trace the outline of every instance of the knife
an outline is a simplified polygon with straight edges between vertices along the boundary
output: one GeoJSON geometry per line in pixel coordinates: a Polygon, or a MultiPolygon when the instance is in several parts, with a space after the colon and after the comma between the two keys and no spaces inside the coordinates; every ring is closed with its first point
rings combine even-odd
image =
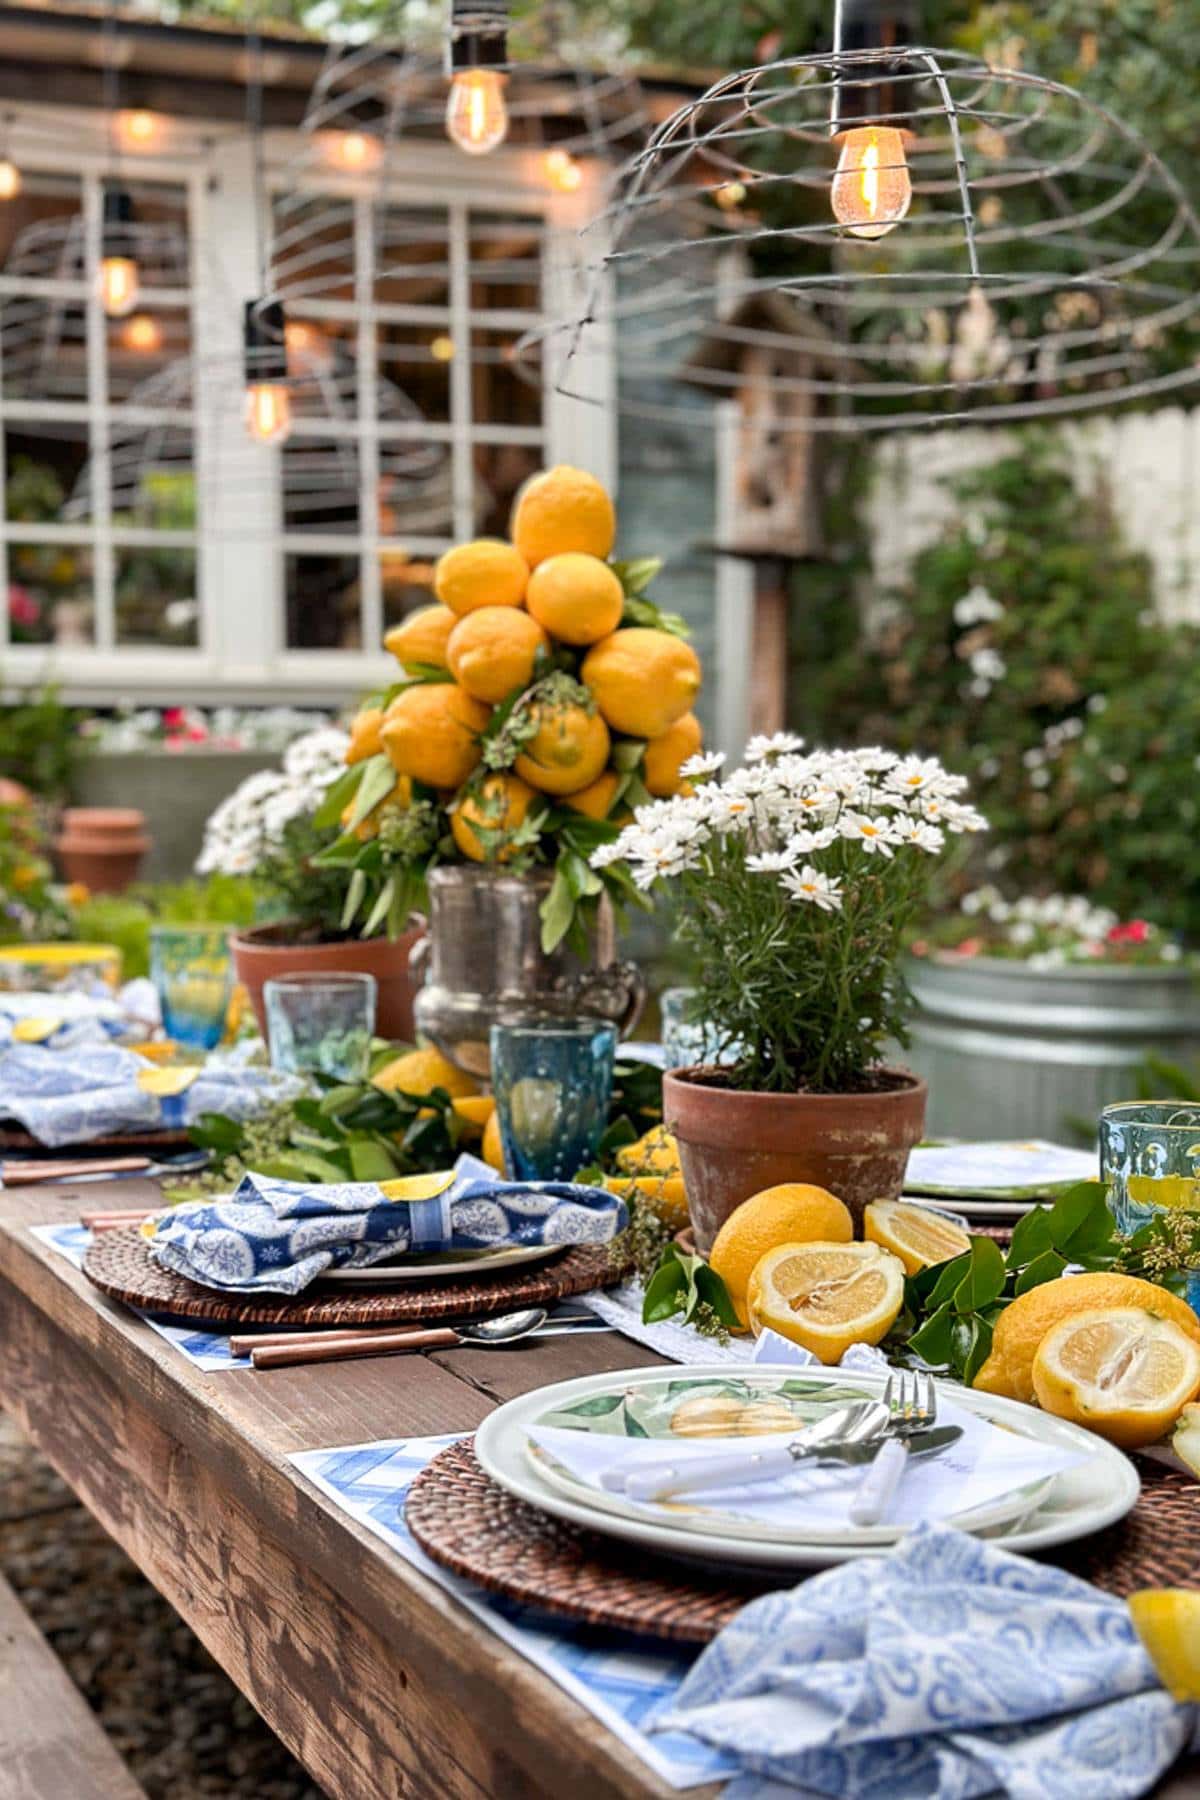
{"type": "Polygon", "coordinates": [[[786,1441],[752,1449],[727,1447],[707,1457],[683,1459],[670,1457],[644,1464],[639,1470],[618,1467],[601,1474],[601,1485],[637,1501],[662,1499],[719,1487],[773,1479],[793,1471],[797,1464],[834,1445],[878,1443],[884,1436],[891,1417],[889,1409],[878,1401],[861,1401],[834,1408],[786,1441]]]}

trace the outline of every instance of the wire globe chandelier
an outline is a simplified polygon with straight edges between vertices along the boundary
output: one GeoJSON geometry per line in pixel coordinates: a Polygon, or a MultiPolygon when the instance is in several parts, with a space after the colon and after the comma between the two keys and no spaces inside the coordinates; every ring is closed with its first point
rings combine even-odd
{"type": "Polygon", "coordinates": [[[911,14],[893,0],[839,0],[832,52],[778,60],[725,77],[677,110],[626,164],[614,202],[583,233],[592,250],[580,313],[525,334],[518,365],[570,397],[602,403],[600,345],[618,346],[621,410],[650,419],[695,423],[697,390],[713,401],[734,400],[770,434],[862,431],[1045,419],[1159,396],[1195,383],[1200,302],[1200,222],[1181,184],[1136,133],[1108,110],[1061,83],[918,43],[911,14]]]}

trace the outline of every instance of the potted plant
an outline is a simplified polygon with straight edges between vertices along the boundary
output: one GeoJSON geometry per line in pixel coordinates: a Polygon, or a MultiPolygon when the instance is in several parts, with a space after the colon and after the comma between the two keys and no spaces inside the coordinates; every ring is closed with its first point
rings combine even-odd
{"type": "Polygon", "coordinates": [[[737,1056],[733,1064],[674,1070],[664,1081],[664,1118],[677,1138],[697,1245],[705,1254],[727,1214],[754,1192],[783,1181],[811,1182],[838,1193],[858,1219],[868,1201],[899,1195],[909,1150],[922,1136],[927,1086],[918,1076],[879,1060],[888,1041],[903,1041],[910,1000],[898,967],[905,939],[925,899],[930,876],[948,835],[981,830],[983,818],[958,797],[966,784],[935,761],[872,749],[803,753],[800,740],[783,735],[750,743],[745,766],[717,784],[720,756],[699,756],[682,764],[684,776],[700,784],[694,792],[643,806],[615,843],[595,853],[592,865],[624,861],[639,888],[672,890],[677,932],[694,957],[698,1015],[737,1056]]]}
{"type": "Polygon", "coordinates": [[[957,911],[944,917],[913,942],[905,974],[919,1006],[912,1024],[912,1061],[934,1091],[928,1127],[940,1136],[976,1135],[985,1116],[989,1135],[1061,1138],[1083,1128],[1090,1138],[1095,1117],[1105,1105],[1132,1096],[1149,1059],[1186,1062],[1200,1052],[1200,996],[1196,960],[1173,935],[1143,917],[1122,921],[1115,912],[1079,895],[1024,896],[1013,901],[989,884],[965,894],[957,911]]]}
{"type": "Polygon", "coordinates": [[[255,876],[269,921],[233,933],[230,939],[237,975],[264,1030],[262,991],[266,979],[291,973],[370,972],[378,983],[377,1026],[382,1035],[403,1040],[413,1035],[412,984],[408,960],[420,933],[420,924],[410,924],[406,910],[370,921],[372,935],[363,938],[351,926],[359,902],[351,876],[343,866],[322,863],[321,854],[339,836],[337,826],[321,822],[329,787],[343,771],[350,740],[342,730],[326,726],[295,740],[284,753],[282,770],[253,773],[210,815],[196,873],[255,876]]]}
{"type": "Polygon", "coordinates": [[[438,603],[415,611],[385,640],[405,670],[401,679],[365,702],[354,720],[346,773],[330,790],[316,823],[342,825],[341,835],[316,861],[347,884],[344,923],[358,918],[367,932],[420,911],[428,914],[427,979],[417,999],[417,1025],[454,1063],[479,1078],[489,1075],[489,1024],[510,1006],[595,1013],[630,1029],[641,1002],[635,971],[615,959],[613,905],[641,899],[622,865],[591,866],[592,852],[615,839],[632,806],[681,789],[680,763],[701,744],[701,727],[690,709],[701,684],[701,667],[680,620],[659,610],[645,592],[661,564],[610,560],[616,517],[603,486],[586,472],[560,466],[532,478],[517,497],[509,540],[481,539],[454,547],[439,560],[433,581],[438,603]]]}

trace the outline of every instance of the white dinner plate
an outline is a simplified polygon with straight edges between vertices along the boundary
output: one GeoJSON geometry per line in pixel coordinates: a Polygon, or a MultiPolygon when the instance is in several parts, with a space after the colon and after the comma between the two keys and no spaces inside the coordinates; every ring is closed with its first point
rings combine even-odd
{"type": "Polygon", "coordinates": [[[359,1268],[342,1268],[328,1271],[320,1278],[320,1282],[354,1286],[371,1286],[394,1285],[421,1280],[497,1272],[508,1267],[545,1260],[562,1252],[564,1245],[511,1246],[422,1254],[359,1268]]]}
{"type": "Polygon", "coordinates": [[[956,1196],[952,1198],[906,1193],[900,1197],[906,1202],[925,1209],[955,1214],[970,1222],[974,1220],[989,1224],[1012,1224],[1036,1207],[1048,1205],[1047,1201],[1033,1200],[982,1200],[972,1197],[956,1196]]]}
{"type": "MultiPolygon", "coordinates": [[[[534,1390],[497,1409],[477,1430],[474,1449],[484,1470],[504,1488],[543,1511],[577,1525],[686,1560],[792,1571],[822,1567],[863,1555],[884,1553],[896,1539],[895,1528],[847,1528],[835,1537],[810,1534],[786,1540],[710,1528],[692,1518],[676,1525],[620,1496],[603,1495],[556,1470],[554,1475],[530,1454],[529,1431],[555,1410],[672,1379],[671,1371],[660,1366],[595,1375],[534,1390]]],[[[1006,1548],[1029,1552],[1088,1536],[1121,1518],[1135,1503],[1141,1486],[1133,1464],[1119,1450],[1079,1427],[1021,1404],[947,1383],[944,1390],[960,1406],[1032,1439],[1083,1454],[1085,1462],[954,1522],[963,1528],[985,1533],[1006,1548]]],[[[682,1368],[674,1380],[721,1384],[748,1382],[770,1399],[786,1380],[804,1379],[834,1388],[881,1392],[885,1372],[762,1367],[733,1370],[726,1364],[682,1368]]]]}

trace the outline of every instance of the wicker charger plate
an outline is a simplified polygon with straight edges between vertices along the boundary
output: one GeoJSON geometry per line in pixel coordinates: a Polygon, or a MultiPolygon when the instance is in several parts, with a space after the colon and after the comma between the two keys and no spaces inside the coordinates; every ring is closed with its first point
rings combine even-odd
{"type": "Polygon", "coordinates": [[[0,1150],[34,1151],[59,1159],[68,1154],[74,1158],[84,1156],[94,1151],[99,1154],[110,1151],[159,1151],[192,1147],[188,1129],[181,1128],[132,1131],[108,1135],[50,1148],[17,1124],[0,1125],[0,1150]]]}
{"type": "Polygon", "coordinates": [[[554,1261],[525,1270],[509,1269],[493,1275],[410,1283],[404,1287],[350,1288],[296,1296],[240,1295],[210,1290],[155,1263],[138,1228],[100,1234],[85,1253],[83,1273],[103,1292],[140,1310],[216,1325],[279,1324],[291,1327],[367,1325],[495,1315],[516,1308],[542,1306],[619,1281],[623,1271],[613,1268],[606,1246],[583,1246],[567,1250],[554,1261]]]}
{"type": "MultiPolygon", "coordinates": [[[[430,1558],[483,1588],[539,1610],[593,1627],[626,1631],[669,1642],[701,1645],[709,1642],[755,1593],[797,1584],[796,1576],[747,1578],[746,1585],[567,1524],[510,1495],[483,1472],[467,1439],[443,1450],[411,1483],[404,1516],[415,1539],[430,1558]]],[[[1141,1586],[1200,1586],[1200,1485],[1191,1477],[1144,1461],[1139,1467],[1144,1487],[1137,1503],[1123,1521],[1045,1558],[1122,1598],[1141,1586]]]]}

